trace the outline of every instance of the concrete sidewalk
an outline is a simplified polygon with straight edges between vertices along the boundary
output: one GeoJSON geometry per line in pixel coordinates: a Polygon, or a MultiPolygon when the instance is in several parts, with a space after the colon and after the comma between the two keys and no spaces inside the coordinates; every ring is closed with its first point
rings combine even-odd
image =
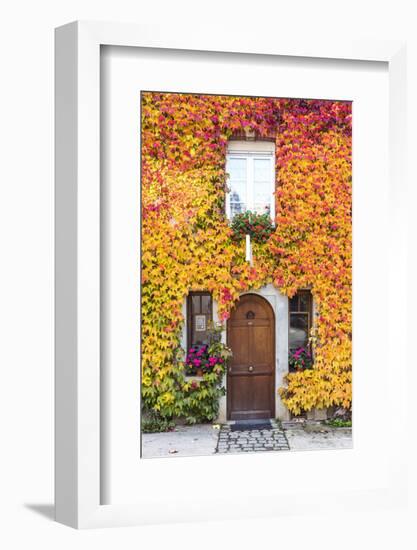
{"type": "Polygon", "coordinates": [[[290,447],[291,451],[319,450],[346,449],[353,448],[352,432],[352,428],[334,428],[318,422],[312,422],[299,423],[291,422],[283,422],[282,425],[290,447]]]}
{"type": "Polygon", "coordinates": [[[216,449],[220,426],[214,427],[210,424],[198,424],[190,426],[177,426],[174,431],[170,432],[156,433],[146,433],[142,435],[142,458],[158,457],[195,456],[204,456],[214,454],[216,449]]]}
{"type": "MultiPolygon", "coordinates": [[[[146,434],[142,434],[142,458],[188,456],[204,456],[215,454],[219,438],[220,426],[208,424],[200,424],[192,426],[177,426],[174,431],[170,432],[146,434]]],[[[282,426],[291,451],[343,449],[352,448],[352,428],[333,428],[318,422],[283,422],[282,426]]],[[[249,438],[251,432],[247,432],[249,438]]],[[[228,452],[233,453],[233,449],[228,452]]]]}

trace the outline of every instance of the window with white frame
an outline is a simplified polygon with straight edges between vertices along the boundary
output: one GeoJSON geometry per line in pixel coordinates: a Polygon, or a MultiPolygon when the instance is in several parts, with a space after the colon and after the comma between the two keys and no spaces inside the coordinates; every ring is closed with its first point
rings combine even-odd
{"type": "Polygon", "coordinates": [[[236,214],[249,210],[260,214],[268,213],[273,221],[275,216],[275,203],[274,199],[275,183],[275,142],[269,142],[229,141],[226,165],[226,171],[229,176],[227,182],[229,190],[226,197],[226,215],[231,221],[236,214]]]}

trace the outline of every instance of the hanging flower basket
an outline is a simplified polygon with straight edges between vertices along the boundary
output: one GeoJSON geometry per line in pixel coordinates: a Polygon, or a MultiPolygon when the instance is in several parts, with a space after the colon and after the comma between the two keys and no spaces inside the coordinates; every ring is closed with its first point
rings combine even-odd
{"type": "Polygon", "coordinates": [[[239,240],[244,239],[246,235],[250,235],[252,240],[259,243],[265,243],[274,231],[274,226],[271,220],[269,213],[260,214],[248,211],[234,215],[231,225],[234,240],[239,240]]]}

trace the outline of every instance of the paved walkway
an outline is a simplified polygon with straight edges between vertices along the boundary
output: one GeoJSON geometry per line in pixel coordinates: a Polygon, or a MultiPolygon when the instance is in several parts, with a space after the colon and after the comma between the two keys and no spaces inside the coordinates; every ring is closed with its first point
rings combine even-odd
{"type": "Polygon", "coordinates": [[[289,450],[289,446],[284,431],[280,429],[277,423],[273,421],[264,422],[258,424],[254,423],[249,425],[242,423],[237,423],[234,425],[222,425],[220,432],[216,452],[221,453],[260,452],[289,450]]]}
{"type": "Polygon", "coordinates": [[[353,448],[352,432],[352,428],[334,428],[317,421],[300,422],[294,421],[285,422],[281,422],[291,449],[293,451],[318,450],[347,449],[353,448]]]}
{"type": "Polygon", "coordinates": [[[175,430],[170,432],[156,433],[146,433],[142,434],[142,458],[167,457],[171,457],[202,456],[214,454],[218,439],[219,431],[220,426],[213,426],[210,424],[199,424],[190,426],[176,426],[175,430]]]}
{"type": "Polygon", "coordinates": [[[352,430],[348,428],[333,428],[319,422],[303,421],[282,422],[281,430],[277,422],[266,428],[260,425],[251,429],[240,429],[238,424],[229,424],[224,426],[205,424],[190,426],[177,426],[173,432],[142,434],[142,458],[148,458],[155,457],[200,456],[216,454],[289,450],[294,451],[330,449],[343,449],[352,448],[352,430]]]}

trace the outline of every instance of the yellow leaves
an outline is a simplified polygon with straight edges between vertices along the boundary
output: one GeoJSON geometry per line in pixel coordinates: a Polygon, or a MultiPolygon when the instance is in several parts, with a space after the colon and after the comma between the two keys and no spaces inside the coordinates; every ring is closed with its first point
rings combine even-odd
{"type": "Polygon", "coordinates": [[[161,412],[171,412],[174,404],[180,406],[181,366],[175,358],[183,322],[181,304],[190,290],[210,290],[218,304],[220,318],[225,318],[241,293],[273,282],[283,294],[291,296],[301,287],[312,286],[317,312],[314,334],[315,370],[288,375],[288,387],[279,389],[285,404],[294,413],[313,407],[349,403],[351,392],[351,162],[350,104],[331,102],[153,93],[143,93],[142,98],[142,319],[143,381],[149,405],[160,407],[161,412]],[[276,135],[277,188],[276,193],[277,227],[268,244],[253,243],[253,267],[246,262],[243,243],[231,242],[229,226],[223,213],[227,178],[225,171],[226,140],[243,130],[248,124],[260,136],[276,135]]]}
{"type": "Polygon", "coordinates": [[[142,376],[142,384],[147,387],[150,387],[152,384],[152,379],[149,375],[146,375],[142,376]]]}
{"type": "Polygon", "coordinates": [[[174,399],[174,398],[173,394],[169,392],[166,392],[162,394],[159,399],[160,403],[160,404],[165,405],[173,403],[174,399]]]}

